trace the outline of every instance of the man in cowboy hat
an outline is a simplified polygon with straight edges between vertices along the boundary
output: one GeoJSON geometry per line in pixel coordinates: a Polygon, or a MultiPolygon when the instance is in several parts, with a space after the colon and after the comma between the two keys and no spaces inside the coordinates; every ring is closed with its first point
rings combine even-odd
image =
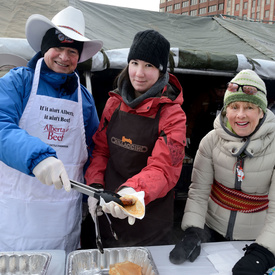
{"type": "Polygon", "coordinates": [[[37,14],[30,16],[26,24],[26,36],[30,45],[37,53],[29,62],[27,67],[20,67],[13,69],[0,79],[0,175],[0,251],[4,251],[48,249],[64,249],[68,253],[78,248],[81,224],[81,196],[76,190],[71,190],[69,178],[83,182],[83,168],[93,147],[92,137],[98,126],[98,117],[93,98],[86,88],[80,84],[79,77],[76,71],[77,63],[89,59],[101,49],[103,43],[98,40],[90,40],[84,36],[85,22],[81,11],[69,6],[55,15],[52,20],[37,14]]]}

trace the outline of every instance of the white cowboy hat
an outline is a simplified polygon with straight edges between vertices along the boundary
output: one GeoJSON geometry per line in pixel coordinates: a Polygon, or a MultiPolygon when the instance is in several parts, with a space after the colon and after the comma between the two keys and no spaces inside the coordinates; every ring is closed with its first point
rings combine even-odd
{"type": "Polygon", "coordinates": [[[51,21],[44,16],[38,14],[34,14],[29,17],[26,23],[25,30],[27,39],[31,47],[37,52],[41,50],[41,43],[44,36],[47,31],[52,28],[56,28],[65,35],[70,38],[74,40],[84,42],[83,49],[80,58],[78,62],[82,62],[90,58],[98,52],[101,48],[104,43],[100,40],[90,40],[84,36],[85,32],[85,22],[83,14],[81,11],[71,6],[69,6],[58,13],[53,17],[51,21]]]}

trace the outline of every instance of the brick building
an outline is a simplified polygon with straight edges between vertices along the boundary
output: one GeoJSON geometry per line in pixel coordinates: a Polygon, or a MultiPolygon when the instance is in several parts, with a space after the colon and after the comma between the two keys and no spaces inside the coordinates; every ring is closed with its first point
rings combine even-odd
{"type": "Polygon", "coordinates": [[[194,16],[207,16],[222,15],[226,17],[238,18],[245,20],[258,21],[266,23],[275,23],[274,8],[275,8],[274,4],[275,0],[160,0],[160,7],[159,11],[164,12],[187,15],[194,16]]]}

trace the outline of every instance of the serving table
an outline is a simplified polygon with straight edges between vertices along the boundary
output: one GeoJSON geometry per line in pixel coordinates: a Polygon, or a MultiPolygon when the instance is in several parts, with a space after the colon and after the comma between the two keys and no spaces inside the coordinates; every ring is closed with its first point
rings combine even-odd
{"type": "MultiPolygon", "coordinates": [[[[246,244],[248,245],[252,242],[244,241],[236,241],[232,242],[204,243],[201,246],[201,252],[198,258],[192,263],[187,261],[179,265],[172,264],[169,260],[169,253],[174,247],[174,245],[157,246],[148,246],[146,247],[151,253],[159,273],[159,275],[192,275],[196,274],[209,275],[232,275],[231,269],[238,260],[244,255],[244,251],[242,251],[246,244]]],[[[23,251],[26,252],[38,252],[36,253],[44,252],[48,253],[52,256],[46,275],[63,275],[66,271],[66,254],[64,250],[39,250],[37,251],[23,251]]]]}

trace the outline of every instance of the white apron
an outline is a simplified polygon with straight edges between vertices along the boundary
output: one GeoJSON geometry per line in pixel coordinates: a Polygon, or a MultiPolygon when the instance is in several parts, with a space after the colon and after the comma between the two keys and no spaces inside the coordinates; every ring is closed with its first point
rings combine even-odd
{"type": "MultiPolygon", "coordinates": [[[[82,217],[81,208],[82,196],[76,191],[66,192],[63,188],[60,190],[55,189],[53,185],[49,186],[43,184],[35,178],[24,174],[0,162],[0,251],[13,251],[51,249],[64,249],[68,253],[78,248],[80,241],[81,217],[82,217]]],[[[82,100],[80,84],[78,78],[78,102],[45,96],[37,94],[42,58],[37,62],[32,89],[28,102],[19,123],[20,128],[26,130],[30,135],[35,136],[51,146],[56,150],[58,158],[62,161],[70,178],[83,183],[83,167],[88,158],[83,119],[82,100]]]]}

